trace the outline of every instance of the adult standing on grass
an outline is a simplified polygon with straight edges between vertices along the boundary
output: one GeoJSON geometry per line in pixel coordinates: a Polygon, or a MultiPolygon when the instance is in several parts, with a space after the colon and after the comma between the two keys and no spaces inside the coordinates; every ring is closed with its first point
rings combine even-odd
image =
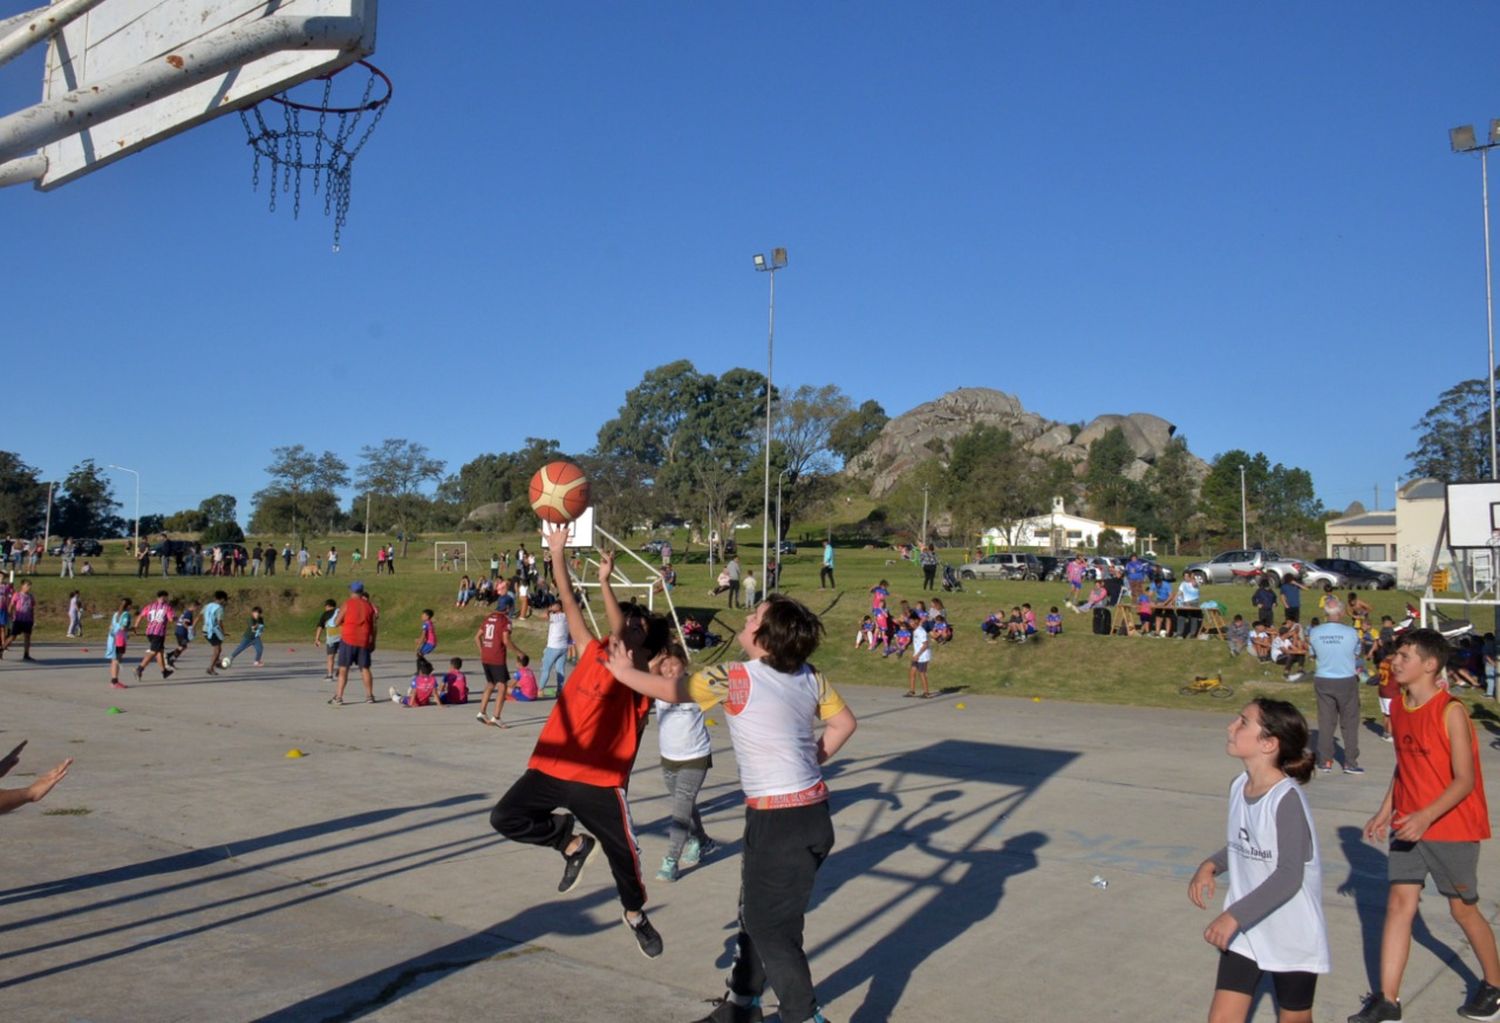
{"type": "Polygon", "coordinates": [[[371,603],[361,581],[356,580],[350,584],[350,597],[344,605],[341,617],[341,640],[338,655],[338,675],[335,695],[327,702],[332,705],[342,705],[351,665],[359,668],[367,697],[365,703],[374,703],[371,657],[377,633],[378,613],[371,603]]]}
{"type": "Polygon", "coordinates": [[[290,570],[290,565],[293,558],[293,551],[289,540],[284,546],[282,551],[283,565],[283,571],[286,572],[290,570]]]}
{"type": "Polygon", "coordinates": [[[831,539],[825,539],[823,550],[822,565],[820,571],[820,589],[829,588],[835,588],[834,573],[834,550],[831,539]]]}
{"type": "Polygon", "coordinates": [[[1281,603],[1284,609],[1284,622],[1300,622],[1300,593],[1305,587],[1300,581],[1288,575],[1281,581],[1279,589],[1281,603]]]}
{"type": "Polygon", "coordinates": [[[919,554],[919,562],[921,566],[923,577],[922,590],[936,590],[936,574],[938,561],[934,546],[929,542],[923,546],[919,554]]]}
{"type": "Polygon", "coordinates": [[[741,576],[741,568],[737,554],[730,557],[725,569],[728,583],[727,607],[734,608],[740,604],[741,576]]]}
{"type": "Polygon", "coordinates": [[[1344,748],[1344,774],[1361,775],[1365,771],[1358,766],[1360,721],[1357,667],[1361,643],[1357,631],[1343,622],[1344,608],[1336,599],[1326,610],[1328,620],[1311,630],[1309,641],[1317,662],[1314,689],[1317,704],[1318,750],[1319,771],[1330,773],[1334,768],[1335,728],[1342,732],[1344,748]]]}
{"type": "Polygon", "coordinates": [[[327,556],[327,575],[331,577],[335,576],[338,562],[338,554],[336,546],[330,546],[327,556]]]}
{"type": "Polygon", "coordinates": [[[143,543],[135,550],[135,556],[137,563],[137,578],[146,578],[149,574],[150,560],[149,547],[143,543]]]}
{"type": "Polygon", "coordinates": [[[72,539],[68,537],[61,548],[61,563],[60,578],[75,578],[74,563],[76,555],[76,549],[72,539]]]}

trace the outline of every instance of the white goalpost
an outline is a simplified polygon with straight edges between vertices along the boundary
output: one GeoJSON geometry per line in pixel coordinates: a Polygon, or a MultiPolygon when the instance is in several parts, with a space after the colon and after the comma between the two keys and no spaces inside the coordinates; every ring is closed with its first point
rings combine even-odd
{"type": "Polygon", "coordinates": [[[463,570],[466,574],[469,570],[468,551],[468,541],[435,541],[433,545],[434,568],[435,572],[440,570],[443,551],[449,548],[454,548],[451,559],[455,565],[462,558],[463,570]]]}

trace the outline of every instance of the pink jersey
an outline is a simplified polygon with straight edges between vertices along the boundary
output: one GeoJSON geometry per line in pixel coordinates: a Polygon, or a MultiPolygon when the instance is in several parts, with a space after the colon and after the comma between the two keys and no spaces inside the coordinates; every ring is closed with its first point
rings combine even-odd
{"type": "Polygon", "coordinates": [[[437,638],[432,620],[427,620],[422,623],[422,642],[436,647],[437,643],[437,638]]]}
{"type": "Polygon", "coordinates": [[[424,706],[432,700],[437,684],[436,678],[432,674],[414,676],[410,687],[409,700],[410,706],[424,706]]]}
{"type": "Polygon", "coordinates": [[[468,699],[468,689],[466,676],[463,672],[451,670],[444,675],[444,682],[447,687],[446,703],[466,703],[468,699]]]}
{"type": "Polygon", "coordinates": [[[530,700],[537,700],[539,692],[534,672],[527,666],[518,668],[516,675],[516,687],[524,698],[530,700]]]}
{"type": "Polygon", "coordinates": [[[138,617],[137,624],[142,620],[146,621],[146,636],[165,636],[167,629],[168,623],[174,620],[175,616],[168,604],[161,601],[156,601],[144,608],[138,617]]]}

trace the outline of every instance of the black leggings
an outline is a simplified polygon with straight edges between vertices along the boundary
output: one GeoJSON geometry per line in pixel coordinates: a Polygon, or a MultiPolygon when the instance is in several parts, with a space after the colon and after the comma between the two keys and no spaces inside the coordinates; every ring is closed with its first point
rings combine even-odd
{"type": "Polygon", "coordinates": [[[1280,1009],[1288,1011],[1308,1011],[1313,1007],[1317,977],[1316,973],[1301,971],[1275,972],[1262,970],[1256,962],[1235,952],[1221,952],[1215,988],[1253,996],[1263,974],[1268,974],[1272,979],[1277,1004],[1280,1009]]]}
{"type": "Polygon", "coordinates": [[[623,907],[632,913],[641,910],[647,900],[625,790],[563,780],[529,768],[493,808],[490,819],[493,829],[514,841],[551,847],[562,853],[573,837],[575,820],[597,839],[610,864],[623,907]],[[554,813],[558,807],[571,812],[554,813]]]}
{"type": "Polygon", "coordinates": [[[935,589],[936,565],[925,565],[922,567],[923,575],[923,583],[922,587],[924,590],[935,589]]]}

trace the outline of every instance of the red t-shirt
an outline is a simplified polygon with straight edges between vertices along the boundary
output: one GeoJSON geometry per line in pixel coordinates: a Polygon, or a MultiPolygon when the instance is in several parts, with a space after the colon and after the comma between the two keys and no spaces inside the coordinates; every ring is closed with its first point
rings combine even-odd
{"type": "Polygon", "coordinates": [[[498,611],[490,613],[484,620],[480,632],[481,663],[491,665],[505,665],[507,656],[507,642],[512,627],[507,615],[498,611]]]}
{"type": "Polygon", "coordinates": [[[355,594],[344,605],[340,622],[342,643],[347,646],[365,648],[370,647],[372,642],[375,616],[373,608],[367,598],[355,594]]]}
{"type": "Polygon", "coordinates": [[[625,788],[634,763],[652,701],[618,682],[608,670],[606,646],[597,639],[588,643],[559,693],[555,707],[543,727],[528,767],[562,780],[575,781],[603,787],[625,788]]]}
{"type": "MultiPolygon", "coordinates": [[[[1444,723],[1447,705],[1457,702],[1448,692],[1440,690],[1423,705],[1414,709],[1406,708],[1404,698],[1393,699],[1391,706],[1391,723],[1397,762],[1393,794],[1393,809],[1399,813],[1409,814],[1433,803],[1453,779],[1451,742],[1444,723]]],[[[1491,838],[1491,833],[1477,741],[1473,724],[1466,716],[1465,726],[1469,728],[1473,760],[1474,788],[1463,800],[1432,823],[1423,836],[1424,840],[1469,842],[1491,838]]]]}

